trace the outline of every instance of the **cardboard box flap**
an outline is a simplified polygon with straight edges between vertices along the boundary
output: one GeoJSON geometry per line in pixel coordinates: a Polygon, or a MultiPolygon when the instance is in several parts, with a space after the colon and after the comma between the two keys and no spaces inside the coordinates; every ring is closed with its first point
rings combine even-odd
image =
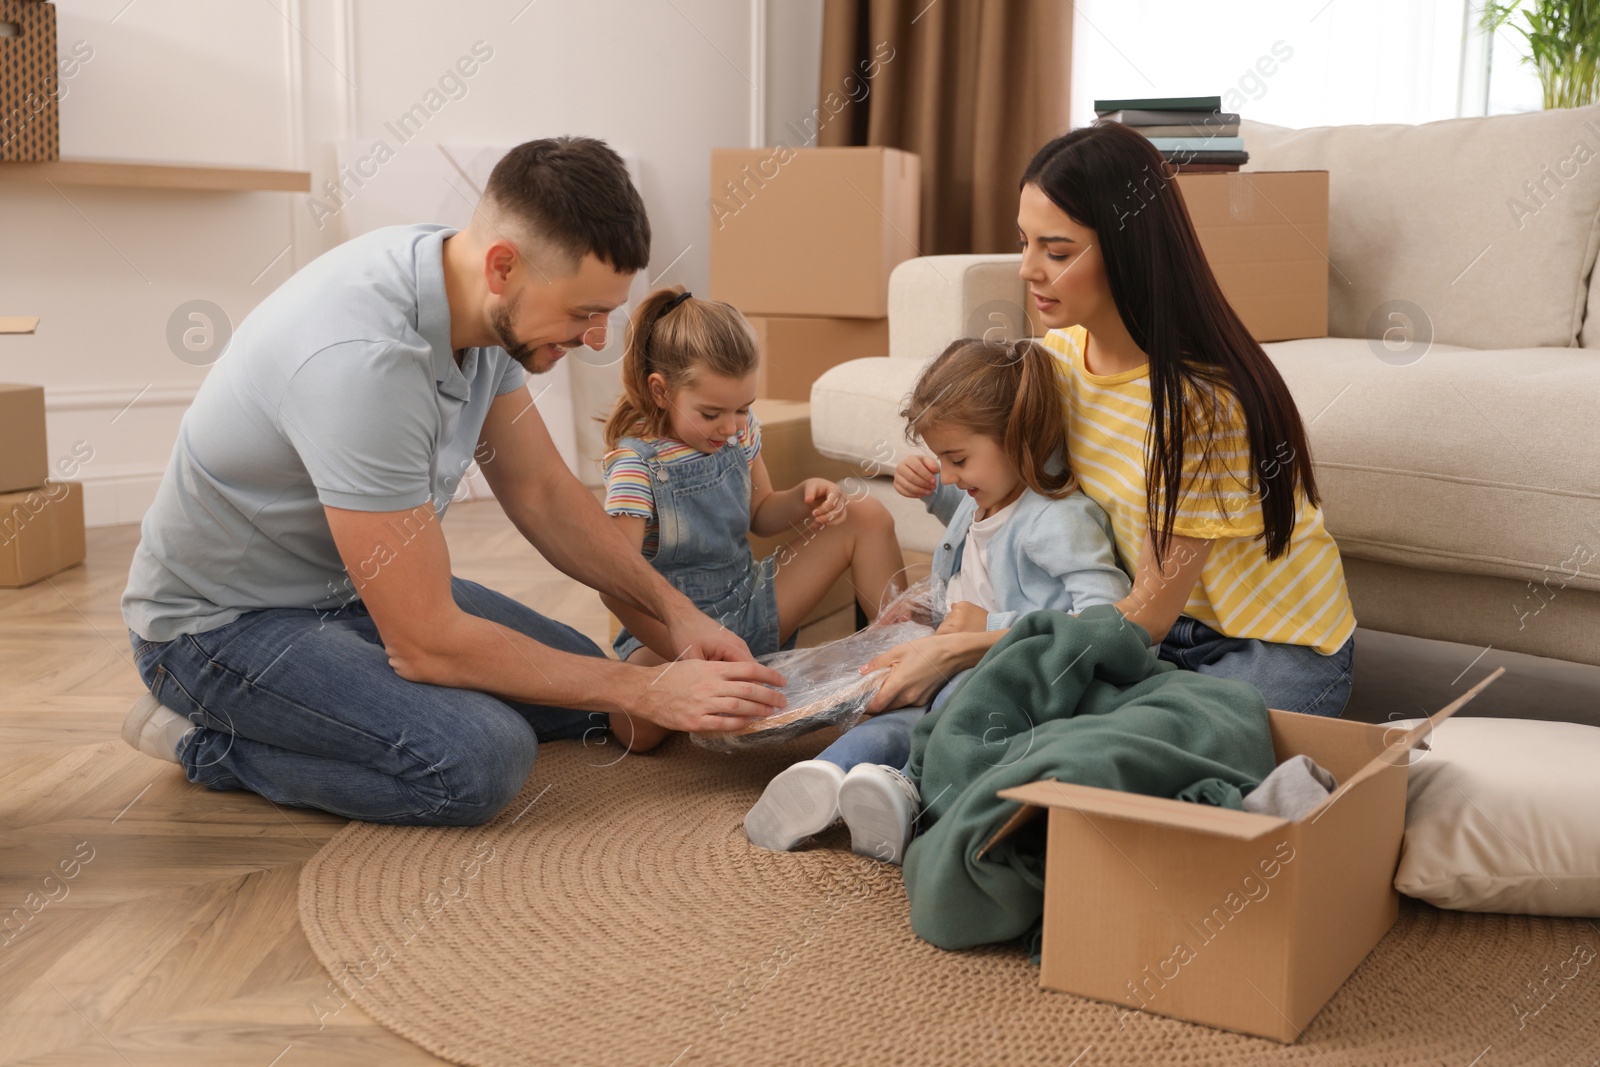
{"type": "Polygon", "coordinates": [[[1427,719],[1404,731],[1392,731],[1387,735],[1384,748],[1363,767],[1332,791],[1326,799],[1304,817],[1314,821],[1343,795],[1362,782],[1372,777],[1388,766],[1408,764],[1410,750],[1425,742],[1431,732],[1506,672],[1504,667],[1498,667],[1461,696],[1427,719]]]}
{"type": "Polygon", "coordinates": [[[1285,819],[1214,806],[1052,780],[1038,781],[998,792],[997,796],[1022,803],[1026,807],[1010,819],[980,850],[979,857],[1029,819],[1035,811],[1047,808],[1069,808],[1088,814],[1186,830],[1241,840],[1254,840],[1289,825],[1285,819]]]}

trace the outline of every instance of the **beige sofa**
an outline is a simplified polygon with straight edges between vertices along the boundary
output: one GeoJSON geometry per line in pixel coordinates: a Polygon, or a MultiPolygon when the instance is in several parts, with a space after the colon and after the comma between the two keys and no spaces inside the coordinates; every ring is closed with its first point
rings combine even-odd
{"type": "MultiPolygon", "coordinates": [[[[1243,130],[1254,170],[1325,169],[1330,172],[1329,337],[1266,344],[1307,421],[1328,524],[1340,544],[1358,621],[1365,628],[1600,665],[1600,273],[1594,270],[1600,239],[1600,107],[1427,124],[1293,130],[1247,122],[1243,130]]],[[[954,336],[1027,330],[1016,256],[938,256],[904,262],[891,277],[889,356],[848,362],[823,374],[812,392],[812,430],[817,450],[880,476],[910,449],[896,411],[922,366],[954,336]]],[[[907,547],[931,550],[939,526],[877,476],[869,490],[894,509],[907,547]]]]}

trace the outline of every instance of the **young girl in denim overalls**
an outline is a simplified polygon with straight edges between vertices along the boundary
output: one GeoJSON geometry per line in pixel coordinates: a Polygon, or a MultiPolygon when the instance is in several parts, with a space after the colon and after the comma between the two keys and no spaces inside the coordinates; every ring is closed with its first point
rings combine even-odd
{"type": "MultiPolygon", "coordinates": [[[[1129,594],[1130,580],[1117,564],[1109,516],[1078,489],[1067,467],[1062,399],[1054,358],[1032,340],[1008,344],[966,338],[950,345],[922,374],[903,410],[909,436],[920,439],[933,455],[910,455],[897,466],[893,485],[900,494],[917,499],[948,525],[933,558],[932,575],[945,581],[948,610],[935,635],[894,648],[867,666],[886,666],[907,658],[935,664],[943,661],[940,642],[997,641],[1019,615],[1040,609],[1077,613],[1093,605],[1115,603],[1129,594]]],[[[850,830],[854,852],[900,864],[921,802],[915,786],[904,774],[914,724],[953,693],[967,672],[952,672],[931,702],[867,717],[813,759],[796,763],[775,777],[746,817],[745,830],[753,844],[788,851],[842,816],[850,830]]]]}
{"type": "MultiPolygon", "coordinates": [[[[815,477],[775,491],[761,457],[761,427],[750,408],[756,396],[757,346],[752,328],[731,304],[694,298],[679,287],[652,292],[635,311],[622,369],[624,391],[606,424],[606,511],[660,573],[704,611],[743,639],[754,656],[769,654],[791,644],[799,626],[843,573],[849,570],[859,605],[870,618],[899,590],[903,561],[889,512],[873,499],[849,501],[836,483],[815,477]],[[763,561],[754,560],[747,535],[770,536],[792,531],[796,536],[763,561]]],[[[620,660],[658,665],[671,650],[660,622],[622,603],[602,597],[624,626],[613,645],[620,660]]],[[[635,752],[658,745],[667,731],[650,723],[613,716],[613,730],[635,752]]]]}

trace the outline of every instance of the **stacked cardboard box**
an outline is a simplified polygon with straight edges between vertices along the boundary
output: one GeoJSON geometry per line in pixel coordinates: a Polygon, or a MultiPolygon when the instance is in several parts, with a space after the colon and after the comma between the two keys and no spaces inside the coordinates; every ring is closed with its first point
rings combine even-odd
{"type": "Polygon", "coordinates": [[[1226,298],[1258,342],[1326,337],[1328,296],[1329,180],[1327,171],[1261,171],[1229,173],[1179,173],[1176,179],[1206,257],[1226,298]]]}
{"type": "Polygon", "coordinates": [[[50,472],[45,433],[44,392],[40,386],[0,384],[0,587],[26,586],[83,561],[85,554],[83,504],[80,485],[67,481],[46,482],[50,472]]]}
{"type": "Polygon", "coordinates": [[[711,296],[740,308],[756,327],[763,363],[758,395],[767,398],[807,401],[814,380],[830,367],[851,359],[886,355],[888,346],[888,278],[895,265],[918,254],[913,240],[920,220],[920,161],[916,155],[884,147],[795,149],[780,145],[770,149],[714,149],[711,168],[711,296]]]}

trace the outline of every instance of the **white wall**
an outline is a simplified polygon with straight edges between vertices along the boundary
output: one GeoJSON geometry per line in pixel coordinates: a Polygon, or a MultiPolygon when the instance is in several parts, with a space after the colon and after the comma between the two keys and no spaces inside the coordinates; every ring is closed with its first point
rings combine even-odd
{"type": "MultiPolygon", "coordinates": [[[[641,188],[655,233],[651,279],[705,289],[710,147],[752,144],[752,62],[760,55],[750,0],[481,0],[450,5],[404,0],[57,0],[61,53],[81,42],[94,53],[69,82],[61,111],[63,156],[310,168],[315,192],[335,174],[334,143],[386,136],[384,125],[412,106],[479,40],[494,51],[465,88],[430,117],[418,141],[499,144],[564,132],[600,136],[641,162],[641,188]]],[[[276,284],[344,236],[337,216],[317,221],[305,194],[145,192],[0,183],[0,314],[39,314],[40,330],[32,337],[0,337],[0,380],[42,383],[46,388],[51,456],[68,457],[76,441],[88,442],[95,455],[80,471],[91,524],[138,521],[171,450],[179,418],[206,370],[176,358],[166,339],[168,319],[179,305],[196,298],[214,301],[236,323],[276,284]]]]}

